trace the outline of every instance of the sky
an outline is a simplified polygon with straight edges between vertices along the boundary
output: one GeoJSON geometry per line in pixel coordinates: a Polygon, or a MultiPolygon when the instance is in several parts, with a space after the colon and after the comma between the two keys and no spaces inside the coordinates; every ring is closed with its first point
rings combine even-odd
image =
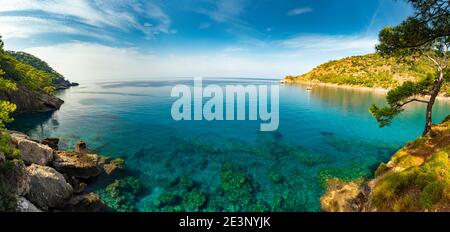
{"type": "Polygon", "coordinates": [[[397,25],[412,13],[411,7],[402,0],[0,0],[0,34],[5,42],[6,49],[25,51],[44,59],[55,69],[72,81],[95,80],[130,80],[175,77],[227,77],[282,78],[287,75],[299,75],[324,62],[353,55],[361,55],[373,52],[377,41],[378,32],[384,27],[397,25]]]}

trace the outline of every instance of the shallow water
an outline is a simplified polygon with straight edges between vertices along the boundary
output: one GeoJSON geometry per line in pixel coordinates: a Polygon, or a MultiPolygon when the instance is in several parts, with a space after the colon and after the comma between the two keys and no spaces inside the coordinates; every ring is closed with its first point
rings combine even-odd
{"type": "MultiPolygon", "coordinates": [[[[259,132],[260,121],[188,121],[174,122],[170,114],[171,105],[176,99],[170,97],[171,88],[177,83],[192,84],[190,80],[166,80],[161,81],[143,81],[86,83],[57,94],[66,102],[60,110],[52,114],[33,114],[18,116],[10,128],[28,133],[34,138],[59,137],[63,148],[68,148],[81,139],[87,142],[91,149],[101,154],[124,158],[127,164],[127,174],[137,177],[144,184],[144,191],[134,198],[135,210],[144,211],[196,211],[320,211],[319,197],[323,194],[325,179],[334,176],[348,180],[363,177],[370,177],[379,163],[388,160],[391,155],[408,141],[414,139],[422,133],[424,119],[424,106],[419,104],[412,105],[395,121],[391,127],[380,129],[367,110],[372,103],[383,104],[385,95],[375,92],[318,86],[309,92],[302,86],[280,86],[280,126],[276,132],[259,132]],[[204,202],[196,209],[176,207],[184,204],[186,195],[196,189],[205,194],[204,202]],[[232,170],[238,190],[229,190],[224,184],[228,170],[232,170]],[[163,193],[172,193],[177,196],[170,206],[156,203],[163,193]],[[193,180],[193,186],[179,188],[180,178],[193,180]]],[[[276,84],[276,81],[252,79],[248,80],[226,79],[203,82],[223,85],[232,83],[251,84],[276,84]]],[[[450,112],[450,102],[439,101],[435,107],[434,120],[439,123],[450,112]]],[[[99,189],[105,186],[100,183],[93,187],[99,189]]]]}

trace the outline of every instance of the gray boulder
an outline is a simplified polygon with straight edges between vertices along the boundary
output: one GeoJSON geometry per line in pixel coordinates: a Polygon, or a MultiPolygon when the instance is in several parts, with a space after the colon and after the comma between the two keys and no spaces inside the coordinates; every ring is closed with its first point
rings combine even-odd
{"type": "Polygon", "coordinates": [[[10,160],[7,169],[8,170],[0,174],[0,183],[10,192],[18,196],[22,196],[28,193],[30,187],[29,184],[29,177],[25,166],[23,162],[19,160],[10,160]]]}
{"type": "Polygon", "coordinates": [[[54,169],[50,167],[42,166],[33,164],[27,168],[27,172],[30,177],[30,189],[27,197],[30,201],[43,210],[46,211],[50,208],[59,208],[64,206],[66,202],[72,195],[73,191],[71,185],[67,183],[63,175],[54,169]]]}
{"type": "Polygon", "coordinates": [[[97,194],[93,193],[90,193],[86,194],[75,196],[70,200],[66,206],[63,211],[76,212],[101,212],[106,211],[107,207],[106,205],[100,198],[97,194]]]}
{"type": "Polygon", "coordinates": [[[15,132],[11,132],[10,135],[13,146],[20,150],[20,156],[23,161],[28,165],[33,164],[44,165],[48,165],[53,159],[53,149],[48,146],[29,139],[29,137],[23,134],[15,132]]]}
{"type": "Polygon", "coordinates": [[[41,210],[34,205],[29,201],[26,198],[20,197],[17,202],[16,212],[42,212],[42,210],[41,210]]]}

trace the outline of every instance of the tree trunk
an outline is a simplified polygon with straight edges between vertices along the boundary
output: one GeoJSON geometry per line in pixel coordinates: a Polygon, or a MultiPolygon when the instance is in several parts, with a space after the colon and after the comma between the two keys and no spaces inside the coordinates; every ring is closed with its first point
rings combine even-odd
{"type": "Polygon", "coordinates": [[[439,79],[437,80],[432,92],[430,99],[427,105],[426,116],[426,122],[424,131],[422,135],[424,136],[428,134],[430,132],[432,125],[432,112],[434,104],[439,93],[441,89],[443,81],[444,81],[444,75],[443,70],[439,69],[439,79]]]}

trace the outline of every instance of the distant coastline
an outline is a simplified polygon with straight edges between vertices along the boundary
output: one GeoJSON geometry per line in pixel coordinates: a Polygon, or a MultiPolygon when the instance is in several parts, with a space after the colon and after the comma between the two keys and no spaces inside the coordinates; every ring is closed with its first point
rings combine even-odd
{"type": "MultiPolygon", "coordinates": [[[[284,78],[286,79],[283,79],[285,84],[293,85],[297,85],[318,86],[334,87],[337,88],[348,89],[366,91],[374,92],[382,94],[387,94],[390,90],[389,88],[375,87],[360,86],[354,85],[339,84],[333,83],[321,82],[317,80],[300,80],[300,78],[298,78],[294,81],[290,79],[284,78]]],[[[450,101],[450,95],[445,95],[441,94],[441,95],[436,98],[440,100],[450,101]]],[[[423,97],[418,97],[421,99],[426,99],[423,97]]]]}

